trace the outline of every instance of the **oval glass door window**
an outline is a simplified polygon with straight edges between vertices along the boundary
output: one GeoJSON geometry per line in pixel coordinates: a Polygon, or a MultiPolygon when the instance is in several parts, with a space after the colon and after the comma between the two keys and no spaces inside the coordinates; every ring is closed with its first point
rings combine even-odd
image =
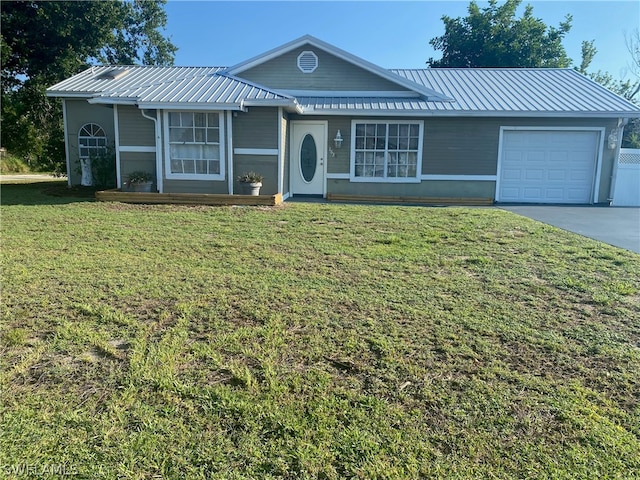
{"type": "Polygon", "coordinates": [[[313,180],[317,166],[317,151],[315,142],[313,137],[311,134],[307,134],[302,141],[300,155],[300,163],[301,175],[306,182],[310,182],[313,180]]]}

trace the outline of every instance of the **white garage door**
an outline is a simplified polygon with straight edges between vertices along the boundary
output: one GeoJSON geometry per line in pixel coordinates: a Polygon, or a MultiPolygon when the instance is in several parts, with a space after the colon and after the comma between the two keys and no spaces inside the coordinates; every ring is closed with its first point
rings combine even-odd
{"type": "Polygon", "coordinates": [[[549,203],[592,203],[600,132],[596,131],[504,130],[503,135],[500,168],[497,190],[497,201],[508,202],[549,203]]]}

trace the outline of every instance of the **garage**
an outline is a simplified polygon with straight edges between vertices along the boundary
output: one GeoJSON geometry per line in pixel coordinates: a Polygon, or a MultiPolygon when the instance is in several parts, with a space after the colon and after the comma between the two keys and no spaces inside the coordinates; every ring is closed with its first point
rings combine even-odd
{"type": "Polygon", "coordinates": [[[593,203],[600,146],[602,130],[543,129],[513,128],[502,127],[501,132],[501,146],[498,165],[498,176],[496,190],[496,201],[503,202],[533,203],[574,204],[593,203]]]}

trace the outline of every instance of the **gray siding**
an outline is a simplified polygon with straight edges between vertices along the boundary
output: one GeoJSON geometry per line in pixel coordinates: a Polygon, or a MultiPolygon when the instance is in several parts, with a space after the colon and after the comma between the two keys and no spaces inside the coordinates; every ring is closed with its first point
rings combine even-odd
{"type": "MultiPolygon", "coordinates": [[[[425,120],[425,135],[423,149],[423,174],[478,175],[497,175],[497,167],[500,131],[501,126],[587,127],[604,127],[608,129],[615,126],[615,120],[605,119],[577,119],[573,118],[561,119],[526,118],[430,118],[425,120]]],[[[604,150],[603,166],[611,170],[613,157],[612,151],[604,150]]]]}
{"type": "Polygon", "coordinates": [[[147,152],[120,152],[120,159],[121,177],[123,185],[127,181],[128,175],[135,171],[144,171],[150,173],[154,176],[152,190],[153,191],[157,191],[157,182],[155,161],[155,153],[147,152]]]}
{"type": "MultiPolygon", "coordinates": [[[[562,127],[593,127],[606,129],[605,136],[616,124],[616,119],[564,118],[553,119],[535,118],[478,118],[463,117],[455,118],[424,117],[424,134],[422,168],[422,175],[497,175],[500,126],[562,127]]],[[[430,197],[495,197],[495,181],[423,181],[417,184],[351,183],[347,180],[328,180],[327,193],[363,195],[404,195],[430,197]]],[[[334,150],[336,157],[329,157],[327,164],[327,173],[337,173],[348,174],[350,169],[351,120],[359,117],[313,117],[292,115],[290,119],[329,120],[329,145],[333,147],[332,139],[339,128],[344,140],[342,149],[334,150]]],[[[614,152],[604,147],[598,193],[598,202],[606,202],[609,196],[610,180],[614,163],[614,152]]],[[[416,120],[421,118],[406,118],[416,120]]]]}
{"type": "Polygon", "coordinates": [[[292,51],[240,73],[238,76],[271,88],[276,88],[303,90],[345,90],[396,91],[407,90],[401,86],[314,47],[306,46],[292,51]],[[312,50],[318,57],[318,66],[313,73],[303,73],[297,66],[297,58],[301,52],[306,50],[312,50]]]}
{"type": "MultiPolygon", "coordinates": [[[[143,117],[141,112],[137,107],[123,105],[118,107],[118,121],[120,145],[127,146],[155,146],[155,133],[153,121],[143,117]]],[[[155,115],[155,110],[152,114],[155,115]]]]}
{"type": "Polygon", "coordinates": [[[234,182],[234,193],[241,193],[241,184],[237,181],[237,177],[248,171],[254,171],[264,176],[260,193],[266,195],[277,194],[278,178],[278,156],[262,155],[236,155],[234,157],[234,165],[233,167],[235,175],[234,182]]]}
{"type": "Polygon", "coordinates": [[[278,130],[279,116],[277,108],[263,108],[251,107],[248,112],[239,112],[238,115],[233,117],[233,148],[255,148],[274,149],[278,148],[278,130]]]}
{"type": "Polygon", "coordinates": [[[104,130],[107,137],[107,141],[109,145],[114,146],[115,135],[114,131],[113,110],[112,106],[95,105],[89,104],[85,99],[66,99],[66,107],[67,113],[66,117],[68,138],[66,140],[68,147],[70,164],[69,179],[71,185],[75,185],[80,184],[81,178],[79,161],[78,140],[78,134],[81,127],[88,123],[94,123],[100,125],[104,130]]]}
{"type": "Polygon", "coordinates": [[[163,189],[165,193],[191,193],[214,194],[228,194],[227,181],[191,180],[169,180],[165,179],[163,189]]]}
{"type": "Polygon", "coordinates": [[[382,196],[396,196],[432,198],[486,198],[493,199],[495,194],[495,182],[487,181],[424,181],[420,183],[410,184],[376,183],[352,183],[347,180],[329,179],[327,187],[328,194],[382,196]]]}

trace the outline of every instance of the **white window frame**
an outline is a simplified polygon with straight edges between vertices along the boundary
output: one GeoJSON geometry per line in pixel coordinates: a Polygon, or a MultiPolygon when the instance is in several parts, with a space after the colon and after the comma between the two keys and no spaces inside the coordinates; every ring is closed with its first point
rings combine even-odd
{"type": "Polygon", "coordinates": [[[421,183],[422,156],[424,135],[424,122],[421,120],[394,120],[372,119],[356,119],[351,121],[350,169],[349,178],[351,182],[378,183],[421,183]],[[385,173],[389,154],[388,145],[389,125],[395,124],[410,125],[417,125],[419,128],[419,133],[417,154],[416,177],[368,177],[356,176],[355,172],[356,148],[356,126],[359,124],[384,124],[388,127],[386,128],[385,153],[385,173]]]}
{"type": "Polygon", "coordinates": [[[99,155],[102,153],[106,153],[107,149],[107,141],[108,141],[106,133],[102,127],[98,124],[90,122],[90,123],[85,124],[78,130],[78,153],[80,161],[85,160],[90,160],[95,155],[99,155]],[[96,145],[89,145],[82,142],[88,140],[95,141],[96,145]],[[82,149],[87,149],[89,154],[85,155],[82,154],[82,149]],[[83,130],[90,134],[88,135],[82,135],[83,130]],[[103,146],[98,144],[103,142],[103,146]]]}
{"type": "MultiPolygon", "coordinates": [[[[163,114],[164,133],[165,171],[165,178],[176,180],[198,180],[221,181],[225,180],[226,176],[226,171],[225,167],[226,163],[225,128],[225,119],[223,111],[218,111],[200,110],[196,111],[190,110],[165,110],[163,114]],[[197,113],[208,114],[217,114],[219,122],[219,135],[220,169],[219,174],[179,173],[171,173],[171,149],[169,119],[169,113],[188,113],[193,114],[197,113]]],[[[193,142],[193,144],[200,145],[208,144],[201,142],[193,142]]]]}

